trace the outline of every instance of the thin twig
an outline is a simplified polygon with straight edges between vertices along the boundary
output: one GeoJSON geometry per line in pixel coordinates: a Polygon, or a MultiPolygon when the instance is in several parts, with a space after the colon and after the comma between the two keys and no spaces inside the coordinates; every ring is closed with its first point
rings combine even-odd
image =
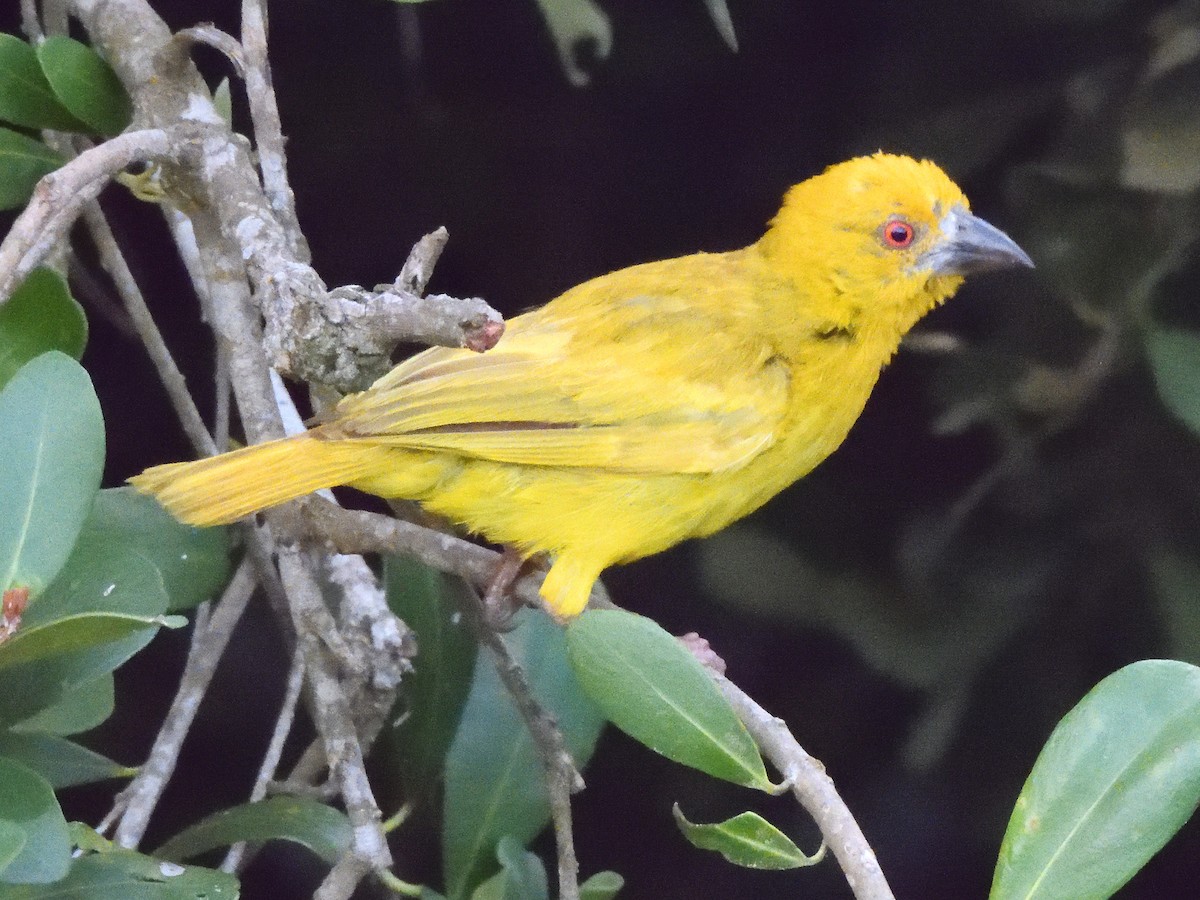
{"type": "Polygon", "coordinates": [[[478,614],[466,617],[472,622],[477,639],[487,649],[499,676],[523,719],[543,768],[557,848],[560,900],[579,900],[578,874],[579,867],[574,846],[570,796],[584,788],[584,782],[571,757],[555,718],[536,699],[523,669],[500,634],[486,623],[487,612],[481,605],[478,614]]]}
{"type": "Polygon", "coordinates": [[[364,877],[374,868],[362,859],[351,854],[344,854],[335,864],[314,894],[314,900],[349,900],[364,877]]]}
{"type": "MultiPolygon", "coordinates": [[[[207,322],[213,321],[213,301],[196,242],[194,229],[190,219],[180,211],[172,208],[165,208],[164,213],[178,251],[193,284],[193,288],[200,303],[202,319],[207,322]]],[[[214,422],[212,432],[214,445],[221,450],[229,448],[231,417],[231,390],[227,348],[225,342],[217,341],[215,348],[214,375],[215,401],[214,422]]]]}
{"type": "MultiPolygon", "coordinates": [[[[385,553],[411,556],[439,571],[459,576],[482,592],[487,589],[501,560],[501,554],[451,535],[377,513],[344,509],[318,499],[311,499],[303,502],[302,514],[311,535],[344,553],[385,553]]],[[[509,596],[525,605],[536,606],[542,603],[538,592],[545,572],[533,571],[518,578],[510,588],[509,596]]],[[[596,581],[588,605],[593,608],[612,607],[611,602],[602,584],[596,581]]]]}
{"type": "MultiPolygon", "coordinates": [[[[301,650],[305,657],[314,698],[313,711],[324,744],[332,775],[339,787],[353,831],[352,846],[330,873],[331,884],[341,885],[348,873],[359,873],[391,866],[392,859],[380,825],[382,817],[366,774],[362,751],[355,731],[353,715],[339,681],[338,667],[322,637],[310,625],[319,611],[327,614],[316,579],[299,549],[293,546],[281,546],[278,555],[280,576],[288,595],[301,650]]],[[[327,896],[343,896],[335,892],[327,896]]]]}
{"type": "Polygon", "coordinates": [[[244,77],[247,65],[244,51],[241,45],[234,37],[210,24],[201,24],[177,31],[174,37],[176,41],[190,42],[208,46],[218,51],[230,61],[239,77],[244,77]]]}
{"type": "MultiPolygon", "coordinates": [[[[260,766],[249,798],[250,802],[257,802],[264,799],[278,769],[285,743],[292,729],[296,710],[304,682],[305,667],[303,654],[295,650],[288,674],[284,696],[272,735],[260,766]]],[[[247,843],[243,841],[231,846],[218,869],[223,872],[234,873],[242,866],[247,850],[247,843]]]]}
{"type": "Polygon", "coordinates": [[[68,33],[69,24],[66,0],[43,0],[42,7],[46,35],[64,35],[68,33]]]}
{"type": "Polygon", "coordinates": [[[424,294],[434,268],[445,248],[449,238],[447,229],[443,226],[424,236],[412,247],[411,251],[394,283],[395,288],[420,296],[424,294]]]}
{"type": "Polygon", "coordinates": [[[112,839],[120,846],[134,849],[140,843],[152,813],[174,770],[183,743],[234,629],[244,612],[255,585],[253,567],[244,561],[238,568],[219,602],[202,629],[198,623],[178,690],[145,763],[129,786],[119,795],[118,804],[124,808],[112,839]]]}
{"type": "Polygon", "coordinates": [[[94,201],[85,206],[83,216],[100,256],[101,264],[108,273],[124,303],[126,310],[165,389],[181,425],[198,455],[212,455],[219,451],[208,431],[187,387],[185,378],[175,362],[159,330],[111,229],[98,203],[94,201]]]}
{"type": "Polygon", "coordinates": [[[885,878],[874,853],[850,811],[841,798],[823,765],[804,751],[783,720],[771,715],[726,677],[710,669],[710,674],[753,738],[763,754],[782,774],[795,797],[816,821],[824,840],[836,857],[857,900],[895,900],[885,878]]]}
{"type": "Polygon", "coordinates": [[[22,29],[31,43],[35,45],[41,41],[44,36],[38,14],[36,0],[20,0],[22,29]]]}
{"type": "Polygon", "coordinates": [[[242,45],[246,62],[244,76],[263,187],[268,203],[292,241],[292,251],[297,258],[307,262],[310,255],[297,219],[294,196],[287,175],[282,127],[268,60],[268,21],[266,3],[261,0],[242,0],[242,45]]]}

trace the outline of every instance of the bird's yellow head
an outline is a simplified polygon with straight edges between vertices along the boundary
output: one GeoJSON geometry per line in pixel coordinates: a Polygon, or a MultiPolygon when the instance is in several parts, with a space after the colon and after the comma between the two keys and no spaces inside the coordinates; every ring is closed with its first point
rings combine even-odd
{"type": "Polygon", "coordinates": [[[970,213],[968,200],[958,186],[934,163],[881,152],[840,163],[791,188],[760,246],[778,266],[802,284],[809,282],[817,295],[840,298],[849,316],[865,311],[856,307],[869,303],[870,315],[892,320],[902,333],[936,304],[953,294],[966,274],[987,269],[1032,264],[1027,255],[1001,231],[970,213]]]}

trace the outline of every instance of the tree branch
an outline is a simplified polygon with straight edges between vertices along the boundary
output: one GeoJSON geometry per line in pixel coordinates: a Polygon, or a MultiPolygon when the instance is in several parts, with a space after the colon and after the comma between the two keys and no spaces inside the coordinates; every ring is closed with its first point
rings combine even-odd
{"type": "Polygon", "coordinates": [[[242,616],[255,586],[253,569],[249,562],[242,562],[211,615],[203,625],[198,621],[179,688],[146,761],[130,784],[118,797],[119,821],[113,839],[120,847],[136,848],[143,837],[150,818],[173,772],[184,741],[234,629],[242,616]]]}
{"type": "Polygon", "coordinates": [[[6,301],[32,270],[46,260],[57,244],[65,238],[86,205],[93,201],[114,176],[132,163],[143,160],[173,158],[192,139],[186,128],[153,128],[126,133],[85,151],[39,181],[28,204],[18,217],[0,245],[0,306],[6,301]]]}
{"type": "Polygon", "coordinates": [[[857,900],[895,900],[875,854],[822,764],[804,751],[783,720],[772,716],[730,680],[710,667],[710,674],[767,759],[781,772],[795,797],[815,820],[825,841],[838,861],[857,900]]]}

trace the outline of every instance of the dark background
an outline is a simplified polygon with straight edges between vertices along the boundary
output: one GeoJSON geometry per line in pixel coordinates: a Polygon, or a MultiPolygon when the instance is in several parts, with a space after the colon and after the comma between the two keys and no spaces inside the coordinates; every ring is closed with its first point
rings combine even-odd
{"type": "MultiPolygon", "coordinates": [[[[1136,659],[1168,655],[1200,662],[1196,635],[1179,624],[1200,597],[1199,443],[1160,403],[1139,337],[1150,320],[1196,325],[1194,252],[1149,291],[1137,290],[1171,247],[1191,239],[1196,195],[1186,176],[1200,154],[1196,63],[1155,68],[1173,37],[1200,24],[1196,4],[1014,0],[978,4],[729,0],[740,51],[726,48],[699,0],[601,3],[615,30],[611,57],[577,48],[591,84],[571,86],[533,0],[438,0],[410,8],[375,0],[273,3],[272,60],[299,210],[318,270],[329,284],[391,282],[413,241],[441,224],[452,236],[430,289],[485,299],[512,315],[594,275],[654,258],[741,246],[757,239],[787,186],[851,155],[883,149],[933,157],[966,189],[975,210],[1019,240],[1039,269],[976,278],[920,328],[958,336],[955,353],[903,352],[888,369],[853,435],[831,460],[735,531],[608,573],[613,598],[678,633],[699,630],[726,659],[731,677],[776,715],[824,762],[859,820],[899,898],[985,897],[1006,821],[1028,770],[1057,720],[1102,677],[1136,659]],[[1132,132],[1158,137],[1170,175],[1140,173],[1125,151],[1132,132]]],[[[747,807],[748,794],[677,767],[609,730],[602,738],[577,805],[577,843],[585,873],[611,867],[627,877],[626,897],[849,897],[834,862],[793,873],[750,873],[686,845],[670,819],[676,799],[693,821],[719,821],[747,807]]],[[[161,834],[245,795],[278,699],[284,663],[268,616],[241,631],[162,808],[161,834]]],[[[96,381],[109,427],[109,484],[187,451],[139,348],[97,315],[85,363],[96,381]]],[[[112,191],[108,197],[136,272],[206,406],[210,344],[156,213],[112,191]]],[[[186,637],[166,634],[118,675],[118,713],[95,740],[120,760],[140,760],[173,687],[186,637]]],[[[1192,898],[1200,872],[1200,830],[1191,822],[1119,895],[1128,898],[1192,898]]],[[[266,854],[247,877],[246,896],[301,896],[320,874],[302,852],[266,854]]],[[[237,3],[158,2],[173,29],[208,20],[237,33],[237,3]]],[[[400,874],[437,883],[436,845],[404,840],[396,841],[400,874]]],[[[816,831],[790,800],[748,801],[812,850],[816,831]]],[[[213,84],[227,72],[217,55],[201,49],[197,58],[213,84]]],[[[80,791],[78,816],[108,798],[80,791]]]]}

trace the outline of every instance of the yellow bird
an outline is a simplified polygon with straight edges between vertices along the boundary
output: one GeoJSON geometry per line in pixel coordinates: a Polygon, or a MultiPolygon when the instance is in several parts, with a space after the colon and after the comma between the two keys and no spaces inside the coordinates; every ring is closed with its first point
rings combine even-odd
{"type": "Polygon", "coordinates": [[[763,238],[745,249],[652,262],[609,273],[570,289],[543,307],[510,320],[501,342],[487,353],[433,347],[400,364],[365,391],[344,397],[325,422],[300,435],[193,462],[154,466],[130,481],[183,521],[197,525],[219,525],[322,488],[344,484],[386,498],[407,498],[525,556],[544,552],[553,559],[541,593],[555,615],[569,618],[580,613],[601,570],[716,531],[754,510],[821,462],[843,441],[904,334],[927,312],[954,293],[969,272],[1033,263],[1007,235],[971,213],[963,192],[932,162],[881,153],[843,162],[791,188],[763,238]]]}

